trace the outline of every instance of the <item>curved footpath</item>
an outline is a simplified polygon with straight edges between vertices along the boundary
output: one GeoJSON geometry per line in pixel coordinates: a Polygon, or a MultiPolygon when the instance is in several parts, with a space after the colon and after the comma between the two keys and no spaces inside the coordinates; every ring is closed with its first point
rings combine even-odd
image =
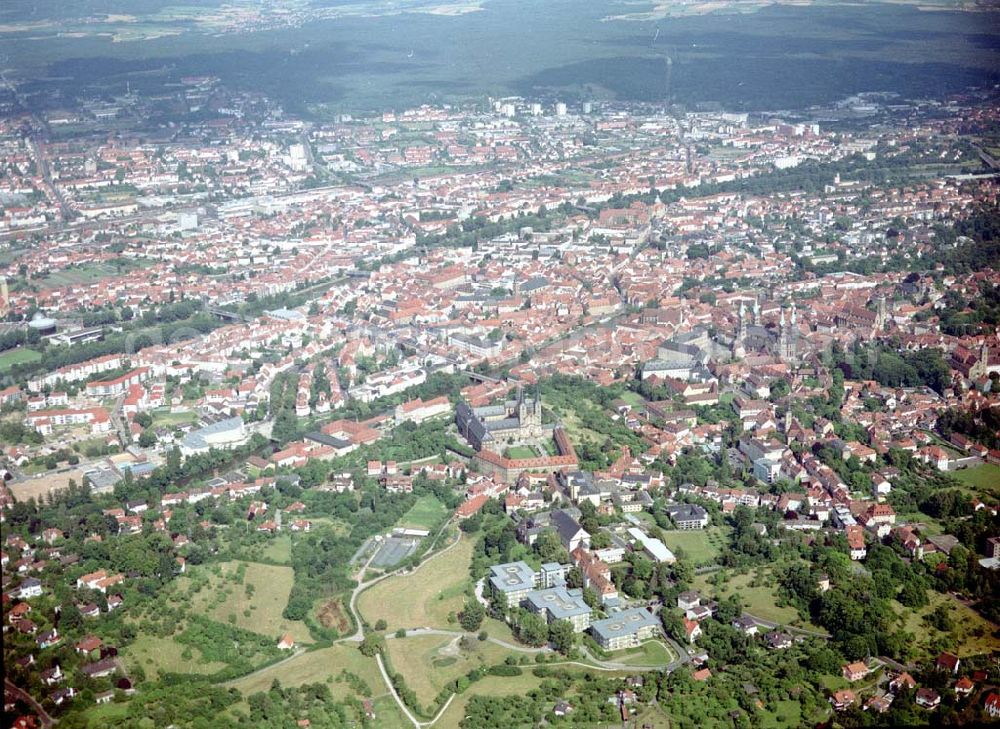
{"type": "MultiPolygon", "coordinates": [[[[642,666],[602,660],[595,657],[584,647],[580,650],[589,662],[573,660],[546,662],[544,666],[564,666],[571,665],[593,670],[620,672],[626,671],[641,672],[663,670],[670,672],[691,661],[690,655],[682,646],[668,637],[662,635],[662,641],[667,644],[676,657],[669,663],[657,666],[642,666]]],[[[364,625],[356,604],[358,596],[368,588],[390,577],[412,574],[420,570],[423,565],[445,554],[459,543],[464,536],[460,530],[456,539],[442,549],[432,554],[411,570],[400,569],[389,572],[367,581],[362,581],[365,573],[374,558],[374,553],[358,572],[359,585],[352,591],[348,606],[357,628],[353,634],[335,642],[361,642],[364,638],[364,625]]],[[[416,729],[422,729],[434,725],[446,711],[457,694],[452,694],[431,720],[421,722],[404,703],[396,691],[386,669],[381,654],[377,653],[375,657],[381,675],[390,693],[404,715],[416,729]]],[[[489,636],[487,641],[512,651],[533,655],[553,652],[550,647],[532,647],[517,645],[489,636]]],[[[462,637],[470,634],[464,632],[430,628],[415,628],[405,630],[405,636],[436,635],[451,637],[462,637]]],[[[435,542],[439,539],[450,522],[444,525],[435,538],[435,542]]],[[[396,639],[396,634],[386,634],[386,639],[396,639]]]]}

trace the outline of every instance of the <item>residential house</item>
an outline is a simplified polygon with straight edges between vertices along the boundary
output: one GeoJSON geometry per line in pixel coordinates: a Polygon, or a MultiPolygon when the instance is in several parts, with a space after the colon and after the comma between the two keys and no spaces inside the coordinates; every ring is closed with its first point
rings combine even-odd
{"type": "Polygon", "coordinates": [[[842,667],[842,674],[845,679],[851,682],[854,682],[862,679],[870,673],[869,667],[863,662],[858,662],[847,664],[842,667]]]}
{"type": "Polygon", "coordinates": [[[927,710],[932,710],[938,707],[941,702],[941,696],[936,690],[924,687],[917,690],[915,697],[916,704],[927,710]]]}
{"type": "Polygon", "coordinates": [[[846,689],[842,690],[836,691],[830,696],[830,701],[835,711],[844,711],[850,708],[856,702],[857,698],[854,692],[846,689]]]}

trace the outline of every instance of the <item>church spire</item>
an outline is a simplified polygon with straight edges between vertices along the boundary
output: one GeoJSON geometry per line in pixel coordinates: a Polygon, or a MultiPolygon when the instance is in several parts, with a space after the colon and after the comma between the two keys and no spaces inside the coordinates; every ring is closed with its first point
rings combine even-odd
{"type": "Polygon", "coordinates": [[[784,308],[781,309],[779,325],[779,332],[778,355],[781,360],[785,362],[793,362],[796,357],[795,346],[796,322],[797,316],[795,308],[793,303],[790,318],[790,323],[786,322],[785,312],[784,308]]]}

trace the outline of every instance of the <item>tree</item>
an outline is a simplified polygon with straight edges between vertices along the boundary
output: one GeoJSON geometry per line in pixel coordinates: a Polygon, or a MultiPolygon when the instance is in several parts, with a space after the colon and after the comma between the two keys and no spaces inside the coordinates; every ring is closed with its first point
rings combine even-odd
{"type": "Polygon", "coordinates": [[[592,534],[590,543],[591,549],[596,550],[608,548],[612,545],[610,534],[603,530],[599,530],[592,534]]]}
{"type": "Polygon", "coordinates": [[[480,602],[474,598],[467,600],[463,609],[459,614],[459,622],[463,629],[469,632],[475,632],[481,627],[485,614],[485,610],[480,602]]]}
{"type": "Polygon", "coordinates": [[[575,636],[572,623],[566,620],[558,620],[549,625],[549,640],[557,651],[565,655],[569,653],[573,646],[575,636]]]}
{"type": "Polygon", "coordinates": [[[554,529],[547,529],[539,533],[533,546],[535,551],[544,562],[562,562],[566,561],[567,555],[557,534],[554,529]]]}
{"type": "Polygon", "coordinates": [[[542,646],[547,642],[549,635],[548,627],[544,619],[537,615],[531,613],[525,612],[522,616],[518,624],[518,637],[525,643],[532,646],[542,646]]]}
{"type": "Polygon", "coordinates": [[[367,633],[359,646],[360,651],[364,656],[373,657],[377,654],[383,652],[384,648],[384,639],[379,635],[372,633],[367,633]]]}
{"type": "Polygon", "coordinates": [[[157,438],[154,432],[149,429],[145,429],[140,435],[138,441],[138,445],[143,448],[148,448],[153,446],[157,443],[157,438]]]}

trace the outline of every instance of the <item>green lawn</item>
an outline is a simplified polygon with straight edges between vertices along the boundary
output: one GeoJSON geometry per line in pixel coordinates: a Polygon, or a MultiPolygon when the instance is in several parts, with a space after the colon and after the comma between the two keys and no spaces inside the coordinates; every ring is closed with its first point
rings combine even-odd
{"type": "Polygon", "coordinates": [[[693,586],[704,594],[717,599],[725,598],[734,593],[740,596],[747,612],[761,619],[783,624],[799,626],[810,629],[819,629],[801,621],[796,610],[791,606],[780,607],[776,604],[777,600],[776,586],[774,585],[769,571],[761,570],[761,578],[756,586],[750,586],[754,579],[754,572],[732,576],[726,583],[718,587],[709,583],[709,578],[722,573],[718,572],[710,575],[698,575],[693,582],[693,586]]]}
{"type": "Polygon", "coordinates": [[[829,691],[836,691],[841,689],[848,688],[851,684],[844,677],[837,675],[832,675],[824,674],[819,676],[818,681],[823,687],[829,691]]]}
{"type": "Polygon", "coordinates": [[[652,640],[644,642],[638,649],[611,653],[608,660],[637,666],[660,666],[670,663],[675,657],[672,650],[659,641],[652,640]]]}
{"type": "Polygon", "coordinates": [[[195,423],[199,420],[197,414],[193,411],[171,412],[169,408],[160,408],[150,412],[153,419],[153,427],[162,426],[167,426],[167,427],[190,423],[195,423]]]}
{"type": "Polygon", "coordinates": [[[0,353],[0,372],[8,370],[15,365],[35,362],[41,359],[42,355],[35,350],[22,347],[20,347],[0,353]]]}
{"type": "Polygon", "coordinates": [[[646,402],[644,398],[638,393],[630,390],[627,390],[622,394],[621,399],[634,407],[632,408],[640,408],[645,406],[646,402]]]}
{"type": "Polygon", "coordinates": [[[226,663],[205,661],[197,650],[193,649],[190,657],[184,657],[187,647],[168,637],[158,637],[151,635],[142,635],[126,648],[124,655],[126,666],[141,666],[151,680],[162,673],[212,674],[226,667],[226,663]]]}
{"type": "Polygon", "coordinates": [[[976,467],[959,470],[951,474],[956,479],[966,485],[982,493],[986,493],[995,496],[1000,496],[1000,466],[992,464],[983,464],[976,467]]]}
{"type": "Polygon", "coordinates": [[[285,687],[294,687],[309,683],[327,683],[335,697],[340,699],[358,695],[350,683],[340,676],[344,670],[354,674],[367,684],[374,698],[388,692],[374,659],[363,656],[355,643],[344,643],[313,651],[308,651],[288,661],[268,668],[230,683],[246,697],[260,691],[267,691],[276,677],[285,687]]]}
{"type": "Polygon", "coordinates": [[[799,701],[789,700],[783,700],[781,701],[776,701],[773,709],[763,713],[761,719],[761,726],[770,729],[780,727],[792,727],[801,725],[801,707],[799,701]]]}
{"type": "Polygon", "coordinates": [[[420,497],[414,505],[398,522],[398,526],[420,529],[429,529],[437,524],[447,511],[446,507],[434,496],[429,494],[420,497]]]}
{"type": "Polygon", "coordinates": [[[286,533],[278,536],[268,542],[261,553],[261,559],[270,562],[285,565],[291,565],[291,543],[292,537],[290,533],[286,533]]]}
{"type": "Polygon", "coordinates": [[[916,649],[928,656],[936,652],[931,649],[931,642],[944,636],[952,642],[951,648],[961,657],[994,652],[1000,650],[1000,640],[992,635],[997,628],[972,609],[955,600],[952,596],[928,590],[929,604],[920,610],[907,609],[895,601],[891,601],[894,610],[903,617],[903,628],[916,636],[915,645],[916,649]],[[949,610],[955,628],[944,634],[925,623],[922,618],[936,609],[941,604],[949,610]]]}
{"type": "Polygon", "coordinates": [[[526,459],[535,458],[540,456],[534,448],[527,446],[512,446],[505,451],[505,456],[511,459],[526,459]]]}
{"type": "Polygon", "coordinates": [[[93,725],[104,726],[113,726],[118,724],[125,720],[127,716],[130,702],[112,703],[93,705],[86,710],[85,714],[88,719],[93,725]]]}
{"type": "Polygon", "coordinates": [[[714,527],[702,530],[678,530],[665,532],[663,538],[664,543],[673,551],[683,550],[684,554],[697,565],[705,564],[714,562],[724,547],[727,529],[722,527],[714,527]]]}
{"type": "Polygon", "coordinates": [[[460,611],[465,601],[464,592],[471,582],[469,575],[473,546],[473,539],[466,537],[445,555],[430,560],[413,573],[385,579],[359,595],[357,606],[362,616],[371,624],[382,618],[386,620],[390,632],[399,628],[434,627],[445,629],[455,629],[455,625],[448,622],[448,614],[460,611]]]}
{"type": "Polygon", "coordinates": [[[222,574],[216,575],[206,568],[192,568],[193,574],[208,575],[208,582],[199,590],[192,592],[197,583],[185,576],[176,581],[180,592],[194,610],[222,623],[233,623],[239,627],[278,639],[283,634],[290,633],[296,641],[311,641],[309,631],[303,622],[286,620],[281,614],[287,605],[294,578],[293,568],[253,562],[225,562],[220,564],[222,574]],[[243,584],[238,584],[235,577],[240,564],[246,567],[243,584]]]}
{"type": "Polygon", "coordinates": [[[423,635],[400,639],[394,638],[387,640],[387,653],[393,669],[405,678],[407,686],[415,692],[422,706],[430,703],[449,682],[468,673],[477,666],[501,664],[511,652],[491,642],[480,642],[473,637],[470,650],[460,649],[459,638],[436,635],[423,635]]]}

